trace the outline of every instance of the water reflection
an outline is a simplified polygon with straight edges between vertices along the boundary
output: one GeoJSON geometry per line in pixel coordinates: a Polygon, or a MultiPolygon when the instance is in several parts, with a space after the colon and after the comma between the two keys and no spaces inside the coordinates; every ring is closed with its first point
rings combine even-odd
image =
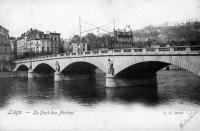
{"type": "Polygon", "coordinates": [[[175,101],[180,104],[185,102],[190,103],[200,104],[200,78],[197,76],[196,76],[189,72],[183,70],[181,71],[172,71],[158,72],[157,76],[158,82],[158,92],[159,98],[161,98],[163,102],[171,103],[175,101]]]}
{"type": "Polygon", "coordinates": [[[0,107],[4,107],[7,103],[9,98],[10,98],[10,94],[9,96],[10,93],[10,89],[11,91],[10,87],[9,83],[10,84],[7,79],[3,78],[1,78],[0,81],[0,107]]]}
{"type": "Polygon", "coordinates": [[[82,80],[80,81],[74,81],[58,82],[54,83],[54,86],[56,98],[63,96],[68,100],[72,100],[84,105],[88,105],[90,106],[107,101],[112,102],[128,103],[137,102],[142,102],[146,104],[154,104],[158,102],[157,87],[157,85],[156,80],[154,84],[152,83],[148,86],[125,87],[119,88],[106,88],[104,87],[105,81],[92,81],[82,80]]]}
{"type": "Polygon", "coordinates": [[[27,88],[28,92],[26,97],[28,101],[28,103],[32,104],[32,103],[48,100],[52,100],[54,97],[54,87],[52,85],[53,83],[51,78],[41,78],[39,79],[28,79],[28,83],[27,88]]]}
{"type": "Polygon", "coordinates": [[[75,101],[83,105],[90,106],[93,104],[96,104],[104,100],[105,98],[105,89],[102,85],[101,81],[99,82],[92,80],[80,80],[78,81],[72,81],[58,82],[54,84],[55,90],[56,88],[56,93],[54,94],[59,94],[59,95],[64,97],[66,100],[71,101],[75,101]]]}
{"type": "Polygon", "coordinates": [[[85,80],[74,81],[54,82],[49,78],[41,78],[39,79],[28,79],[28,84],[27,88],[28,92],[26,97],[28,100],[28,104],[33,104],[41,101],[60,100],[64,99],[67,101],[73,101],[85,106],[93,106],[99,103],[106,102],[106,101],[113,102],[125,103],[140,102],[147,104],[155,104],[158,102],[157,87],[157,82],[155,78],[154,81],[154,85],[151,81],[151,84],[147,86],[138,86],[132,87],[114,88],[116,89],[110,88],[106,88],[104,87],[105,81],[85,80]]]}
{"type": "MultiPolygon", "coordinates": [[[[8,105],[10,99],[18,100],[25,104],[31,105],[32,104],[41,104],[41,102],[51,102],[52,104],[58,102],[63,101],[67,103],[74,102],[82,106],[88,106],[93,107],[98,104],[105,103],[127,105],[125,104],[142,103],[146,105],[153,106],[164,104],[179,103],[188,102],[193,103],[200,104],[200,81],[199,77],[194,76],[189,73],[181,72],[162,72],[157,74],[159,76],[151,78],[151,81],[146,79],[144,80],[134,79],[136,80],[130,80],[129,83],[135,83],[135,86],[130,87],[116,88],[104,88],[105,80],[85,80],[71,81],[57,82],[53,82],[53,78],[26,79],[6,78],[0,78],[0,107],[4,107],[8,105]]],[[[123,84],[129,82],[122,80],[117,80],[123,84]]]]}
{"type": "Polygon", "coordinates": [[[114,89],[110,88],[106,88],[106,92],[107,100],[113,102],[111,101],[116,101],[116,102],[129,104],[132,103],[142,103],[148,105],[153,105],[158,104],[159,101],[157,89],[155,86],[155,88],[149,87],[127,87],[125,88],[114,89]]]}

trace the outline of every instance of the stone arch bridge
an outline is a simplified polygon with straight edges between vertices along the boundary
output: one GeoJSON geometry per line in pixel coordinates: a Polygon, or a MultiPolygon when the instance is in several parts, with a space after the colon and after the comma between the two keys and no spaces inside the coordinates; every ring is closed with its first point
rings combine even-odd
{"type": "Polygon", "coordinates": [[[94,70],[97,68],[101,69],[102,71],[106,73],[106,87],[116,87],[117,85],[114,77],[130,77],[139,75],[143,74],[143,76],[154,73],[163,68],[171,64],[177,66],[193,73],[198,76],[200,76],[200,47],[188,47],[184,46],[182,47],[177,47],[143,48],[120,49],[106,50],[98,50],[86,52],[81,52],[80,54],[76,53],[66,53],[35,57],[32,58],[16,60],[15,62],[16,66],[12,71],[24,70],[28,70],[28,78],[33,78],[35,73],[40,73],[44,72],[48,74],[54,73],[54,81],[62,81],[62,74],[85,74],[90,75],[94,74],[94,70]],[[113,72],[110,72],[112,68],[113,72]]]}

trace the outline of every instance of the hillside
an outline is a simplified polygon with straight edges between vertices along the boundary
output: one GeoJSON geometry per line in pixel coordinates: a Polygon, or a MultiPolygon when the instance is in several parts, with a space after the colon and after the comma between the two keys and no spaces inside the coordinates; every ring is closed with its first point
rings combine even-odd
{"type": "Polygon", "coordinates": [[[166,43],[170,44],[177,43],[175,44],[181,43],[185,45],[185,44],[196,45],[200,45],[200,21],[192,21],[188,22],[179,24],[158,26],[149,26],[142,29],[133,31],[133,35],[134,39],[135,42],[146,41],[150,39],[151,40],[157,41],[160,43],[166,43]]]}

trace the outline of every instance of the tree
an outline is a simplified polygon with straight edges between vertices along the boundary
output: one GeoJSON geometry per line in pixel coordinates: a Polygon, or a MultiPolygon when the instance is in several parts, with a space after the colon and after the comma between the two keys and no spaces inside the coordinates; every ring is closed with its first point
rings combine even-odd
{"type": "Polygon", "coordinates": [[[74,35],[71,39],[70,43],[71,42],[72,43],[79,43],[80,41],[80,36],[78,35],[74,35]]]}
{"type": "Polygon", "coordinates": [[[96,36],[94,33],[88,33],[88,34],[84,36],[84,38],[88,43],[92,43],[96,42],[97,37],[96,36]]]}
{"type": "Polygon", "coordinates": [[[94,49],[98,49],[97,37],[96,36],[94,33],[88,33],[88,34],[84,36],[84,40],[90,45],[92,50],[94,49]]]}

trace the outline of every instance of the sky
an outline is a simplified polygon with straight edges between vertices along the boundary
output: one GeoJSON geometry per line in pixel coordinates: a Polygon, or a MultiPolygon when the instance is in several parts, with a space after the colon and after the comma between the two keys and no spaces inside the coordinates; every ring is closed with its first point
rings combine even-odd
{"type": "MultiPolygon", "coordinates": [[[[114,27],[113,21],[115,20],[115,28],[123,29],[126,25],[130,25],[133,30],[138,29],[150,25],[159,25],[167,22],[169,23],[186,21],[188,19],[200,18],[200,0],[0,0],[0,25],[1,25],[9,30],[9,35],[11,36],[18,37],[25,32],[31,28],[35,29],[35,28],[45,32],[48,31],[61,33],[61,37],[68,38],[75,34],[79,34],[79,14],[81,18],[81,31],[90,30],[88,29],[95,28],[85,23],[86,21],[96,26],[101,26],[110,23],[110,25],[103,27],[105,30],[112,31],[114,27]]],[[[100,33],[104,33],[102,30],[100,33]]],[[[97,30],[93,30],[96,32],[97,32],[97,30]]]]}

